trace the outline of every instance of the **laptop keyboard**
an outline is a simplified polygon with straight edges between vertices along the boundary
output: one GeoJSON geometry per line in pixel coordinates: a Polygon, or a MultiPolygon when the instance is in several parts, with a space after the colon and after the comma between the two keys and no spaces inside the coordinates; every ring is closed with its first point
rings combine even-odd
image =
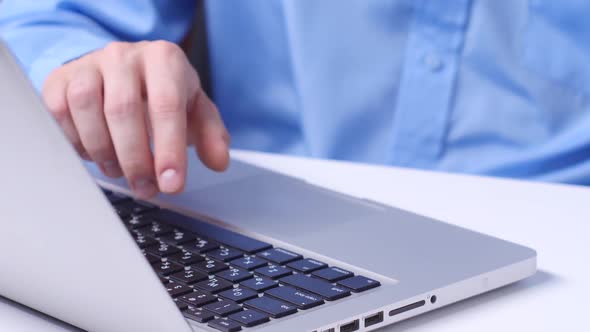
{"type": "Polygon", "coordinates": [[[180,214],[103,189],[109,200],[182,313],[188,319],[221,331],[237,331],[262,324],[334,301],[338,301],[354,293],[361,293],[380,286],[380,282],[299,254],[180,214]],[[195,232],[178,227],[173,224],[189,225],[195,232]]]}

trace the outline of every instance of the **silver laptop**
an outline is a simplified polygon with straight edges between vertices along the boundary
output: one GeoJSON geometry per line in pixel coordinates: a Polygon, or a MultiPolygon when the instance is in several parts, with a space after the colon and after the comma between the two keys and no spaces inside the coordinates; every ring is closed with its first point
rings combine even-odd
{"type": "Polygon", "coordinates": [[[207,170],[191,156],[187,192],[177,196],[161,196],[149,203],[133,200],[123,181],[106,180],[92,165],[82,163],[50,116],[7,48],[0,44],[0,141],[2,197],[0,207],[2,237],[0,244],[0,295],[89,331],[282,331],[337,332],[370,331],[450,304],[531,276],[536,270],[536,252],[531,249],[392,207],[340,194],[276,173],[234,160],[226,173],[218,174],[207,170]]]}

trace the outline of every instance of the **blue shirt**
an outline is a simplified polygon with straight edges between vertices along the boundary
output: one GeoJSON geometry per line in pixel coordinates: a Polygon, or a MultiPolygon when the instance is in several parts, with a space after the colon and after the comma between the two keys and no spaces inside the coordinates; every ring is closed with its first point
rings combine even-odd
{"type": "MultiPolygon", "coordinates": [[[[207,14],[214,98],[233,137],[233,147],[310,156],[430,169],[586,184],[590,183],[590,5],[587,0],[398,0],[323,0],[261,1],[208,1],[207,14]]],[[[100,0],[5,0],[0,6],[0,27],[2,35],[12,47],[38,89],[49,72],[61,64],[117,40],[132,41],[162,39],[179,42],[191,27],[195,6],[194,0],[100,0]]]]}

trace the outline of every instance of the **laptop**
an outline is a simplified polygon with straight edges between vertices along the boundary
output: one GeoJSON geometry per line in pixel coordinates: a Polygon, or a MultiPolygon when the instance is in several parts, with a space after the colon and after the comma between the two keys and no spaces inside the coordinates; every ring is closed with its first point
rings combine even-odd
{"type": "Polygon", "coordinates": [[[43,105],[7,47],[0,44],[0,154],[2,158],[2,199],[0,205],[2,225],[0,295],[88,331],[160,331],[178,332],[201,331],[277,331],[338,332],[371,331],[529,277],[536,272],[536,252],[532,249],[393,207],[331,191],[300,180],[235,160],[227,172],[218,174],[208,170],[190,153],[187,191],[174,196],[162,195],[148,202],[135,200],[123,181],[104,178],[93,165],[82,163],[43,105]]]}

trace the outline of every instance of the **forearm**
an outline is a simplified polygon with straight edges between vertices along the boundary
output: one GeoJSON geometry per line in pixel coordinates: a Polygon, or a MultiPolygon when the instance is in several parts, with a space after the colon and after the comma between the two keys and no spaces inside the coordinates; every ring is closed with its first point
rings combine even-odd
{"type": "MultiPolygon", "coordinates": [[[[44,81],[51,71],[65,63],[104,46],[113,41],[120,40],[132,41],[162,39],[177,42],[186,34],[192,18],[191,8],[164,13],[158,10],[158,1],[146,0],[132,3],[125,1],[67,1],[59,0],[45,1],[6,0],[0,6],[0,33],[15,53],[37,89],[40,90],[44,81]]],[[[178,1],[186,5],[185,1],[178,1]]]]}

